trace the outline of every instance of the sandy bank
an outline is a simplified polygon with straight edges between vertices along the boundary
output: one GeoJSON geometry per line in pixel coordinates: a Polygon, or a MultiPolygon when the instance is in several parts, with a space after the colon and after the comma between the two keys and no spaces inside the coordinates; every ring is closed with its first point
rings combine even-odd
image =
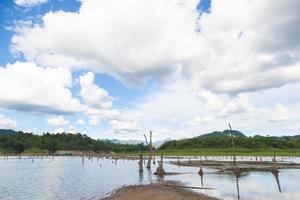
{"type": "Polygon", "coordinates": [[[216,200],[215,198],[209,197],[205,195],[197,193],[187,189],[179,187],[167,186],[168,185],[173,185],[173,183],[167,182],[162,182],[164,183],[159,183],[147,185],[140,185],[124,187],[116,191],[110,196],[102,199],[103,200],[216,200]]]}

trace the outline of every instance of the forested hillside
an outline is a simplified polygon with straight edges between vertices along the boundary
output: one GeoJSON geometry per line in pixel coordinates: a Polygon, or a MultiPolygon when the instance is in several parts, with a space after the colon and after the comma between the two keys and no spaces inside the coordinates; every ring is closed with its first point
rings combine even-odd
{"type": "Polygon", "coordinates": [[[26,150],[31,149],[46,150],[50,152],[54,152],[57,150],[68,150],[89,151],[93,151],[97,152],[102,151],[111,151],[120,152],[124,151],[129,152],[138,151],[140,150],[145,152],[146,148],[143,144],[135,144],[137,145],[129,144],[117,144],[106,141],[99,140],[95,140],[91,138],[86,135],[79,134],[67,134],[69,133],[53,134],[48,133],[41,135],[35,135],[31,133],[25,133],[20,131],[6,130],[0,129],[0,152],[9,153],[20,153],[26,150]]]}
{"type": "MultiPolygon", "coordinates": [[[[290,149],[300,149],[300,139],[299,135],[293,136],[272,137],[258,136],[251,137],[247,137],[239,131],[232,131],[234,136],[235,143],[237,148],[247,148],[252,149],[267,148],[290,149]]],[[[188,139],[176,140],[169,141],[163,144],[160,148],[161,150],[166,149],[180,149],[203,148],[230,148],[232,145],[230,133],[228,130],[221,132],[215,132],[188,139]]]]}

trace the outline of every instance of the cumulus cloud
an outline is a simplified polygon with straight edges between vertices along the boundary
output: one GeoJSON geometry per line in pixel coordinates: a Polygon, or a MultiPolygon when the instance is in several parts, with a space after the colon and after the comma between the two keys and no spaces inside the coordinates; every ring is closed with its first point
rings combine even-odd
{"type": "Polygon", "coordinates": [[[81,86],[80,94],[83,99],[84,99],[85,103],[91,107],[96,108],[103,109],[107,109],[111,108],[112,104],[112,102],[114,99],[113,97],[109,96],[108,92],[94,83],[94,79],[95,77],[93,73],[92,72],[88,72],[88,73],[82,76],[80,76],[80,88],[81,86]]]}
{"type": "Polygon", "coordinates": [[[287,121],[291,116],[287,110],[282,104],[278,103],[277,103],[275,107],[274,112],[272,114],[270,121],[272,122],[287,121]]]}
{"type": "Polygon", "coordinates": [[[131,0],[127,1],[117,0],[110,1],[86,0],[82,2],[79,12],[49,12],[43,18],[43,24],[36,24],[31,27],[25,27],[22,29],[18,29],[18,33],[12,39],[14,50],[24,53],[26,58],[47,65],[56,65],[74,67],[87,67],[95,71],[107,73],[126,81],[134,83],[142,83],[147,76],[152,75],[158,77],[165,75],[174,69],[180,56],[183,36],[194,32],[196,20],[198,16],[196,9],[197,1],[183,1],[173,0],[169,1],[157,0],[151,1],[131,0]],[[35,39],[38,34],[41,39],[39,42],[35,39]]]}
{"type": "MultiPolygon", "coordinates": [[[[273,88],[277,88],[273,95],[278,99],[280,91],[290,96],[290,92],[284,91],[283,87],[300,81],[300,47],[299,34],[300,12],[296,9],[300,8],[300,2],[296,0],[279,1],[269,0],[232,0],[228,1],[212,0],[210,13],[201,13],[196,8],[199,1],[169,0],[127,0],[82,0],[80,9],[76,12],[52,11],[47,13],[38,20],[16,23],[15,32],[11,42],[12,51],[17,54],[22,53],[28,62],[9,65],[0,70],[0,107],[29,111],[61,114],[81,111],[89,117],[89,124],[96,126],[102,121],[107,121],[115,133],[134,132],[142,128],[155,128],[169,134],[186,134],[184,127],[197,127],[196,131],[214,122],[214,127],[223,127],[224,121],[235,120],[236,127],[249,128],[256,122],[279,122],[291,119],[288,105],[269,97],[262,93],[273,88]],[[114,97],[110,96],[109,92],[95,83],[95,72],[108,74],[129,85],[141,86],[146,80],[159,81],[159,87],[152,90],[143,98],[138,100],[129,110],[124,111],[113,108],[114,97]],[[72,97],[71,88],[72,77],[69,70],[75,68],[83,68],[89,72],[79,77],[80,90],[79,95],[85,105],[81,104],[77,99],[72,97]],[[14,93],[11,91],[23,91],[14,93]],[[259,102],[265,98],[265,102],[259,102]]],[[[295,86],[292,93],[300,86],[295,86]]]]}
{"type": "Polygon", "coordinates": [[[213,116],[207,116],[203,117],[197,116],[195,117],[191,120],[188,121],[184,124],[188,127],[195,127],[200,126],[207,123],[211,122],[215,119],[214,118],[213,116]]]}
{"type": "Polygon", "coordinates": [[[47,2],[49,0],[14,0],[14,3],[20,6],[26,7],[30,7],[42,4],[47,2]]]}
{"type": "Polygon", "coordinates": [[[300,123],[296,123],[298,124],[290,125],[287,127],[286,126],[286,130],[291,131],[300,131],[300,123]]]}
{"type": "Polygon", "coordinates": [[[214,93],[207,90],[204,90],[199,93],[198,97],[205,102],[207,108],[215,112],[217,112],[217,116],[222,117],[228,117],[232,115],[239,114],[247,113],[249,114],[253,112],[254,110],[247,95],[243,94],[239,94],[238,96],[234,97],[233,98],[228,95],[219,95],[214,93]]]}
{"type": "Polygon", "coordinates": [[[112,109],[112,104],[115,99],[114,97],[110,96],[108,92],[99,86],[95,84],[95,76],[93,72],[89,72],[79,77],[80,88],[81,86],[80,95],[84,101],[87,106],[87,108],[84,113],[90,117],[89,124],[93,126],[97,126],[101,121],[108,121],[111,127],[113,133],[124,133],[135,132],[141,129],[140,125],[137,120],[133,119],[129,117],[123,112],[117,109],[112,109]]]}
{"type": "Polygon", "coordinates": [[[96,72],[106,73],[116,77],[127,83],[134,83],[138,85],[150,77],[159,79],[170,74],[179,69],[181,73],[191,78],[195,84],[217,93],[236,93],[259,90],[274,87],[279,87],[287,83],[299,81],[300,66],[299,57],[300,43],[299,38],[300,30],[298,25],[300,21],[300,14],[297,9],[300,5],[299,1],[295,0],[279,1],[267,0],[263,1],[233,0],[229,1],[217,0],[212,0],[210,12],[200,14],[196,9],[198,1],[168,0],[127,0],[108,0],[104,1],[92,0],[83,0],[79,12],[50,12],[44,15],[41,24],[27,24],[16,29],[16,33],[12,39],[12,46],[14,51],[23,53],[27,59],[48,66],[60,66],[88,68],[96,72]]]}
{"type": "Polygon", "coordinates": [[[6,117],[5,115],[1,114],[0,115],[0,128],[5,129],[12,129],[17,127],[17,125],[16,121],[15,121],[11,119],[6,117]]]}
{"type": "Polygon", "coordinates": [[[142,130],[142,128],[138,122],[137,120],[111,120],[110,123],[112,129],[114,133],[125,134],[137,132],[142,130]]]}
{"type": "Polygon", "coordinates": [[[68,119],[67,121],[63,116],[54,116],[49,118],[48,117],[47,122],[48,124],[54,126],[61,126],[68,125],[69,123],[68,119]]]}
{"type": "Polygon", "coordinates": [[[72,81],[72,75],[68,70],[61,68],[42,68],[34,63],[26,62],[17,62],[13,64],[9,64],[5,67],[0,67],[0,107],[29,112],[52,113],[70,113],[82,111],[85,107],[78,100],[72,97],[71,89],[72,81]]]}
{"type": "Polygon", "coordinates": [[[76,122],[76,124],[80,125],[84,125],[85,123],[86,122],[82,119],[78,119],[76,122]]]}
{"type": "Polygon", "coordinates": [[[107,120],[117,120],[121,119],[121,115],[122,115],[120,111],[116,109],[109,109],[107,110],[103,109],[99,109],[89,108],[85,113],[86,115],[90,117],[90,119],[89,124],[94,126],[98,125],[100,121],[107,120]]]}

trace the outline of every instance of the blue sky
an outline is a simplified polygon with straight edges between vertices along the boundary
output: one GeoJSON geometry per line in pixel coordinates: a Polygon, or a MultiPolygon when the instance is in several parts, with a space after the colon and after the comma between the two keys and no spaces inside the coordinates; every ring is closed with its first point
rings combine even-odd
{"type": "Polygon", "coordinates": [[[216,0],[189,1],[177,0],[161,1],[115,0],[107,1],[85,0],[81,1],[57,0],[16,0],[0,2],[0,97],[0,128],[10,128],[42,134],[44,132],[81,132],[95,138],[142,139],[143,133],[153,128],[156,139],[190,137],[216,130],[226,129],[229,122],[236,128],[250,135],[260,134],[281,135],[289,135],[298,134],[300,130],[299,117],[299,75],[300,71],[298,30],[292,29],[300,20],[299,14],[290,11],[299,5],[296,0],[284,4],[268,1],[260,4],[256,1],[234,0],[227,2],[216,0]],[[275,16],[279,20],[269,23],[275,16]]]}

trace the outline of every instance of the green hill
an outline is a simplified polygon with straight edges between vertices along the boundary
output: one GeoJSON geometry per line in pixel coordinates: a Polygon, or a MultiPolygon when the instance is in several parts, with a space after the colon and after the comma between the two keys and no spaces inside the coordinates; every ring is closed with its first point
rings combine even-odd
{"type": "Polygon", "coordinates": [[[52,153],[58,150],[65,150],[86,151],[90,151],[99,152],[103,151],[128,152],[146,151],[147,147],[142,144],[118,144],[107,141],[95,140],[85,135],[79,133],[75,134],[66,133],[54,134],[46,133],[42,135],[35,135],[31,133],[25,133],[21,131],[6,130],[0,129],[0,153],[21,153],[28,150],[33,149],[37,151],[40,150],[41,152],[47,151],[52,153]]]}
{"type": "Polygon", "coordinates": [[[229,131],[231,130],[226,130],[222,131],[215,131],[211,133],[201,135],[195,138],[200,138],[215,137],[220,137],[229,136],[234,135],[232,136],[237,137],[245,138],[248,136],[245,136],[242,132],[235,130],[229,131]]]}
{"type": "Polygon", "coordinates": [[[0,129],[0,137],[3,136],[11,135],[14,134],[21,133],[21,131],[17,131],[10,129],[0,129]]]}
{"type": "MultiPolygon", "coordinates": [[[[212,148],[232,148],[231,136],[231,132],[229,130],[221,131],[221,132],[217,131],[210,133],[201,135],[193,138],[178,140],[174,140],[166,142],[158,149],[164,150],[169,149],[189,149],[212,148]]],[[[233,129],[232,134],[234,137],[235,143],[237,148],[258,149],[268,149],[272,148],[281,149],[300,149],[300,139],[299,135],[293,136],[271,137],[262,136],[248,137],[239,131],[233,129]]]]}

